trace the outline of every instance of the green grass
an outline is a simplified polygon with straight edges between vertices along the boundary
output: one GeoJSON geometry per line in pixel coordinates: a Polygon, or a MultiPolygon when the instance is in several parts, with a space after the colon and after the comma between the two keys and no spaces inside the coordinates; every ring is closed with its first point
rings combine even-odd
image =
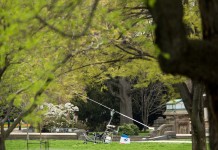
{"type": "MultiPolygon", "coordinates": [[[[69,140],[50,140],[49,142],[50,146],[49,150],[142,150],[140,149],[145,150],[191,150],[191,144],[163,143],[150,143],[146,142],[143,143],[131,142],[131,144],[119,144],[118,142],[114,142],[109,144],[92,144],[94,143],[83,144],[83,141],[69,140]]],[[[9,150],[26,150],[27,145],[25,140],[7,140],[6,143],[6,149],[9,150]]],[[[29,147],[30,150],[38,150],[40,149],[39,144],[31,144],[29,147]]],[[[35,141],[33,142],[37,142],[39,141],[35,141]]],[[[42,150],[44,150],[43,147],[42,150]]]]}

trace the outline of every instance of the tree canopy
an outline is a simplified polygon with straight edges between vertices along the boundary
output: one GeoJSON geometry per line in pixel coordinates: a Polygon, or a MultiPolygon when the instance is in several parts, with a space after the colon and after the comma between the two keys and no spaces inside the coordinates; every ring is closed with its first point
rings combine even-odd
{"type": "Polygon", "coordinates": [[[52,0],[48,1],[42,0],[36,0],[32,1],[24,0],[21,2],[9,0],[4,0],[0,2],[0,30],[1,34],[0,41],[0,104],[5,106],[6,112],[0,121],[2,137],[7,137],[16,125],[25,117],[31,114],[41,104],[46,101],[51,102],[61,103],[69,101],[74,95],[74,93],[84,93],[87,86],[94,83],[100,83],[112,78],[119,77],[126,77],[132,79],[137,78],[139,82],[135,87],[146,87],[152,82],[161,81],[169,87],[175,82],[180,81],[180,77],[167,76],[162,73],[158,65],[157,57],[160,52],[155,51],[153,30],[155,27],[152,21],[151,16],[145,7],[143,1],[139,0],[133,2],[121,0],[107,1],[109,0],[86,0],[82,1],[78,0],[52,0]],[[16,107],[22,110],[14,123],[8,130],[4,131],[4,123],[11,112],[11,107],[16,107]]]}

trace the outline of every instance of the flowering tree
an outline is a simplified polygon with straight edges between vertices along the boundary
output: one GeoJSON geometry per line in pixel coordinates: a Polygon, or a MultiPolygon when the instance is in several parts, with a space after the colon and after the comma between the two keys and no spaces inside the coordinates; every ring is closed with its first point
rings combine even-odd
{"type": "Polygon", "coordinates": [[[79,111],[79,108],[70,103],[55,105],[51,103],[45,103],[44,105],[46,110],[47,111],[43,116],[43,123],[46,127],[51,129],[54,128],[61,128],[72,127],[72,126],[74,122],[73,117],[74,119],[74,113],[75,111],[79,111]]]}

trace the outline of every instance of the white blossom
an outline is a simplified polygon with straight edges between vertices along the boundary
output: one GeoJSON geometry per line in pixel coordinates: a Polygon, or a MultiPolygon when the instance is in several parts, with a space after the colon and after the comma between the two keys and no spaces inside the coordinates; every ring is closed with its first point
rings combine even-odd
{"type": "Polygon", "coordinates": [[[56,127],[70,127],[72,125],[73,121],[73,117],[74,111],[79,111],[79,108],[70,103],[63,104],[57,105],[55,105],[51,103],[45,103],[43,107],[43,108],[47,108],[47,112],[44,115],[44,124],[49,125],[51,128],[56,127]]]}

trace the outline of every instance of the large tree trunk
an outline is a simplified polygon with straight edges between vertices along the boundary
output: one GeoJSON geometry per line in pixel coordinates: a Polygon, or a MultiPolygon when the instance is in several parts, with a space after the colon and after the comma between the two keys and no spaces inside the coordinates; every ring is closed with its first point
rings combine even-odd
{"type": "Polygon", "coordinates": [[[0,150],[5,150],[6,149],[5,144],[5,140],[0,134],[0,150]]]}
{"type": "Polygon", "coordinates": [[[213,116],[210,109],[211,109],[210,107],[208,112],[209,118],[209,133],[210,149],[213,150],[218,150],[218,143],[217,138],[218,140],[218,133],[217,126],[218,126],[216,122],[214,122],[215,118],[214,119],[214,114],[213,116]]]}
{"type": "Polygon", "coordinates": [[[209,133],[210,149],[213,150],[218,150],[218,87],[216,86],[210,86],[210,87],[209,91],[211,96],[207,99],[209,99],[209,104],[208,109],[209,109],[208,113],[209,117],[209,133]]]}
{"type": "MultiPolygon", "coordinates": [[[[132,105],[131,88],[131,84],[128,78],[122,77],[117,77],[115,81],[113,80],[108,82],[107,85],[112,95],[115,96],[120,99],[120,113],[121,113],[131,118],[133,118],[132,109],[132,105]]],[[[134,122],[130,119],[121,115],[120,116],[120,124],[128,123],[132,123],[134,122]]]]}
{"type": "MultiPolygon", "coordinates": [[[[0,150],[5,150],[6,149],[5,146],[5,142],[6,136],[4,128],[4,122],[0,122],[1,123],[0,128],[1,128],[0,131],[1,131],[0,138],[0,150]]],[[[1,121],[2,121],[2,120],[1,119],[1,121]]]]}
{"type": "MultiPolygon", "coordinates": [[[[129,81],[125,78],[121,78],[123,77],[119,78],[119,82],[120,86],[119,93],[121,101],[120,102],[120,112],[125,115],[129,117],[133,118],[132,111],[132,100],[130,92],[131,90],[131,85],[129,81]]],[[[120,117],[120,124],[129,123],[133,123],[133,121],[125,117],[121,116],[120,117]]]]}
{"type": "MultiPolygon", "coordinates": [[[[209,47],[204,48],[207,52],[207,56],[206,57],[210,60],[208,65],[206,66],[213,66],[213,70],[204,70],[205,74],[209,75],[205,82],[208,83],[208,92],[210,96],[209,101],[209,108],[208,106],[209,112],[209,130],[210,138],[209,136],[210,145],[210,149],[213,150],[218,150],[218,83],[216,80],[218,79],[217,76],[218,73],[216,72],[218,68],[217,65],[218,65],[217,60],[217,55],[218,50],[217,46],[218,36],[218,23],[217,19],[218,11],[218,1],[214,0],[199,0],[199,6],[201,14],[202,21],[203,35],[203,40],[207,42],[215,47],[215,49],[209,49],[209,47]],[[210,76],[210,72],[214,75],[215,76],[210,76]],[[216,57],[214,60],[213,57],[214,56],[216,57]],[[208,55],[208,51],[210,52],[208,55]],[[210,61],[212,60],[213,62],[210,61]],[[212,78],[212,83],[211,81],[212,78]]],[[[204,65],[204,61],[203,64],[198,64],[200,65],[204,65]]],[[[204,74],[203,71],[202,74],[204,74]]]]}
{"type": "Polygon", "coordinates": [[[192,137],[192,149],[195,150],[206,150],[206,141],[205,132],[204,113],[203,98],[204,88],[203,84],[202,84],[197,81],[193,81],[190,88],[187,87],[187,84],[183,83],[178,85],[182,99],[191,119],[192,137]]]}
{"type": "Polygon", "coordinates": [[[218,94],[218,66],[218,48],[217,44],[218,38],[218,23],[217,19],[218,11],[218,0],[199,0],[199,5],[201,16],[203,35],[203,40],[191,40],[186,37],[185,27],[183,21],[183,8],[181,0],[156,0],[155,3],[150,3],[149,2],[152,14],[157,25],[156,30],[156,43],[159,47],[161,51],[159,58],[160,65],[162,70],[166,73],[186,75],[192,79],[196,80],[200,80],[204,82],[208,87],[208,92],[211,97],[210,100],[209,112],[210,140],[210,148],[214,150],[218,150],[218,94]]]}
{"type": "MultiPolygon", "coordinates": [[[[120,113],[121,113],[127,116],[132,118],[132,108],[129,107],[132,106],[131,101],[127,99],[124,99],[120,101],[120,113]]],[[[132,120],[128,119],[129,118],[123,117],[121,114],[120,119],[120,124],[129,123],[133,123],[132,120]]]]}
{"type": "Polygon", "coordinates": [[[195,150],[206,150],[206,141],[205,130],[204,113],[204,99],[203,101],[204,86],[200,83],[197,81],[196,80],[193,84],[193,93],[192,110],[191,116],[192,128],[192,149],[195,150]]]}

